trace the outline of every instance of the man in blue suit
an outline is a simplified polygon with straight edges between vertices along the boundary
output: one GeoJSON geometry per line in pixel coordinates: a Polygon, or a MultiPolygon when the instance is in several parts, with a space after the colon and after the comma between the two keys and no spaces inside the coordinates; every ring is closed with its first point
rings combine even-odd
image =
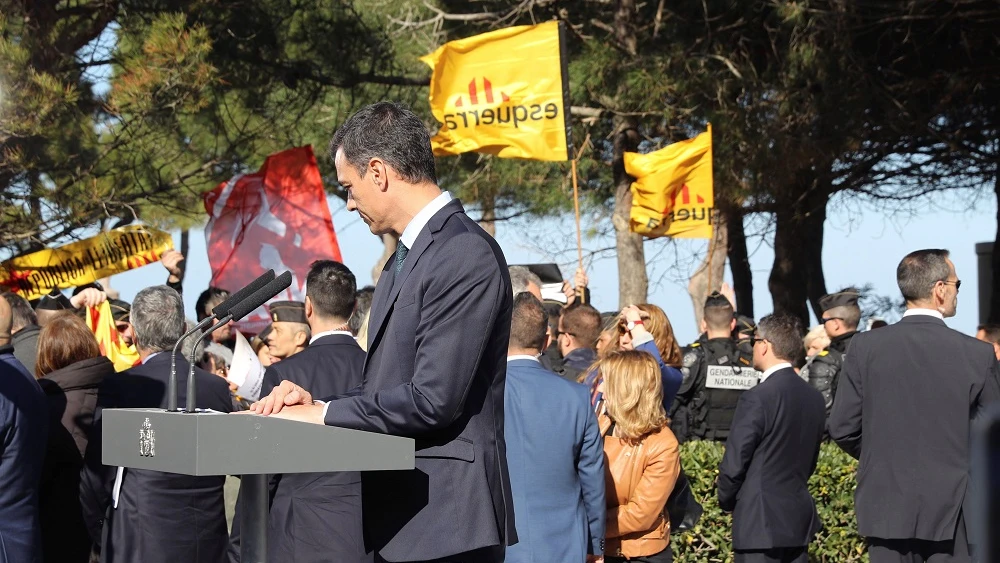
{"type": "Polygon", "coordinates": [[[541,366],[538,357],[547,346],[547,315],[541,303],[529,293],[520,293],[514,299],[505,394],[505,437],[507,441],[507,458],[513,495],[518,543],[507,550],[506,563],[547,563],[557,561],[585,562],[587,554],[600,557],[603,553],[606,516],[603,443],[586,386],[566,380],[541,366]]]}
{"type": "Polygon", "coordinates": [[[429,137],[423,122],[410,111],[394,103],[382,102],[365,107],[346,121],[330,143],[339,180],[348,195],[347,209],[357,211],[374,235],[391,234],[399,237],[396,255],[388,261],[378,281],[370,314],[364,384],[354,392],[317,406],[308,391],[286,380],[253,407],[254,412],[341,427],[415,438],[415,470],[362,473],[362,513],[366,549],[375,551],[375,561],[416,561],[490,563],[503,561],[505,547],[516,541],[504,437],[504,387],[512,302],[512,293],[506,262],[497,242],[464,212],[463,205],[438,187],[429,137]]]}
{"type": "Polygon", "coordinates": [[[41,561],[38,503],[39,479],[46,450],[48,416],[45,396],[35,379],[13,355],[13,348],[10,344],[11,336],[12,312],[6,300],[0,298],[0,563],[35,563],[41,561]]]}

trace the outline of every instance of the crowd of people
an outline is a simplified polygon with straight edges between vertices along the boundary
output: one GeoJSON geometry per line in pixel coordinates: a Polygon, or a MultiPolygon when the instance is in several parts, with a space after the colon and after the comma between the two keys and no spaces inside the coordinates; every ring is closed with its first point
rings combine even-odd
{"type": "Polygon", "coordinates": [[[850,288],[821,298],[821,324],[807,331],[795,317],[777,313],[755,320],[740,314],[727,290],[706,297],[698,334],[683,346],[663,307],[641,302],[604,314],[591,304],[586,273],[579,270],[559,301],[542,299],[542,281],[530,266],[508,266],[499,248],[436,183],[428,139],[418,118],[394,103],[368,106],[345,123],[330,146],[340,182],[350,194],[348,208],[361,214],[374,233],[395,232],[401,242],[375,287],[360,288],[345,265],[318,256],[308,272],[304,300],[271,303],[269,326],[249,341],[266,369],[260,397],[242,398],[228,379],[236,333],[228,325],[171,359],[176,340],[229,296],[227,289],[210,287],[198,296],[196,320],[185,319],[181,294],[183,256],[172,250],[162,256],[168,282],[141,290],[130,304],[117,299],[98,284],[77,288],[69,298],[57,290],[33,304],[10,292],[0,301],[0,562],[239,562],[240,520],[227,527],[222,476],[189,476],[102,464],[103,408],[167,408],[166,385],[172,359],[177,363],[179,403],[184,404],[189,354],[198,357],[196,406],[226,413],[239,411],[416,438],[416,470],[400,472],[271,475],[267,546],[270,561],[671,562],[676,546],[671,536],[696,522],[701,510],[687,485],[680,443],[709,439],[726,444],[716,483],[719,507],[733,514],[732,544],[736,562],[804,562],[821,523],[808,487],[823,440],[832,440],[860,462],[855,510],[873,562],[970,561],[977,541],[968,458],[972,422],[988,404],[1000,402],[1000,327],[981,326],[976,340],[948,328],[942,319],[954,315],[961,283],[946,250],[921,250],[902,258],[896,276],[908,309],[901,322],[862,332],[858,292],[850,288]],[[108,299],[120,334],[139,354],[136,366],[117,373],[80,315],[108,299]]]}

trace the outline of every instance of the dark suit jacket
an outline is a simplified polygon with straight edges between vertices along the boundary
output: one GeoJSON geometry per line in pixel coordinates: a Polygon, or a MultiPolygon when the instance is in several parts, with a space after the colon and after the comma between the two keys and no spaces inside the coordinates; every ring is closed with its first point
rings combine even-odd
{"type": "Polygon", "coordinates": [[[942,320],[926,315],[905,316],[899,323],[855,336],[843,367],[828,427],[830,435],[848,454],[860,459],[855,502],[859,531],[864,536],[891,539],[953,540],[960,511],[968,500],[970,424],[982,406],[1000,398],[995,355],[991,346],[948,328],[942,320]]]}
{"type": "Polygon", "coordinates": [[[366,547],[378,550],[387,560],[400,561],[433,559],[484,547],[505,545],[514,541],[514,522],[506,463],[503,408],[506,359],[512,308],[512,292],[505,259],[497,243],[466,215],[456,199],[435,214],[417,237],[396,280],[391,258],[377,284],[370,315],[369,342],[362,393],[330,402],[324,422],[329,425],[416,438],[416,470],[363,473],[362,479],[366,547]]]}
{"type": "Polygon", "coordinates": [[[516,526],[519,542],[507,549],[506,563],[548,563],[558,561],[584,562],[587,554],[602,554],[606,518],[603,444],[596,417],[590,406],[589,390],[584,385],[570,382],[543,368],[539,362],[523,359],[508,362],[505,396],[505,435],[516,526]]]}
{"type": "Polygon", "coordinates": [[[13,355],[11,347],[0,348],[0,563],[36,563],[41,561],[39,517],[39,481],[46,449],[48,409],[42,391],[34,378],[13,355]]]}
{"type": "MultiPolygon", "coordinates": [[[[268,544],[269,560],[302,563],[334,562],[354,563],[365,559],[362,531],[361,480],[358,472],[289,474],[276,476],[270,514],[268,544]]],[[[328,335],[315,340],[306,349],[267,368],[262,385],[261,396],[265,396],[283,380],[289,380],[319,396],[341,395],[361,385],[366,354],[352,337],[347,335],[328,335]]]]}
{"type": "Polygon", "coordinates": [[[825,422],[825,405],[821,394],[798,376],[792,368],[777,371],[755,387],[744,392],[739,399],[719,470],[718,485],[719,506],[724,510],[733,512],[733,548],[739,550],[764,550],[776,548],[807,546],[820,528],[820,522],[807,483],[816,465],[825,422]]]}
{"type": "MultiPolygon", "coordinates": [[[[92,537],[101,547],[101,561],[109,562],[173,563],[179,561],[199,563],[219,563],[224,559],[228,539],[223,490],[225,476],[191,476],[136,469],[125,469],[117,509],[109,509],[116,468],[101,465],[101,414],[104,408],[167,408],[166,391],[170,368],[170,353],[165,351],[150,358],[146,363],[105,378],[98,390],[98,407],[93,431],[88,444],[81,480],[81,494],[85,518],[92,537]]],[[[233,408],[228,385],[222,378],[196,368],[197,388],[196,406],[230,413],[233,408]]],[[[178,405],[186,405],[186,386],[189,364],[179,353],[176,361],[177,373],[178,405]]]]}

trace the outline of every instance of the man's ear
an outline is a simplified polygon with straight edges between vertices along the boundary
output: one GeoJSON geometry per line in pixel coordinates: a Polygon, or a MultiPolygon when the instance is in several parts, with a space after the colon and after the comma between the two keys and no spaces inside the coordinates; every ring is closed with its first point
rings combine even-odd
{"type": "Polygon", "coordinates": [[[303,347],[308,343],[307,333],[304,331],[299,331],[295,334],[294,339],[295,345],[298,347],[303,347]]]}
{"type": "Polygon", "coordinates": [[[549,348],[552,343],[551,332],[550,330],[547,330],[545,338],[544,345],[541,351],[544,352],[549,348]]]}
{"type": "Polygon", "coordinates": [[[367,173],[371,175],[372,181],[379,190],[385,192],[388,188],[388,170],[384,162],[378,158],[373,158],[369,161],[367,173]]]}
{"type": "Polygon", "coordinates": [[[699,333],[706,333],[707,331],[707,322],[703,317],[699,323],[699,333]]]}
{"type": "Polygon", "coordinates": [[[730,332],[731,332],[735,331],[737,324],[736,320],[734,317],[731,321],[730,326],[730,332]]]}
{"type": "Polygon", "coordinates": [[[305,314],[307,319],[312,317],[314,315],[314,311],[312,303],[310,297],[307,295],[304,300],[304,308],[305,314]]]}

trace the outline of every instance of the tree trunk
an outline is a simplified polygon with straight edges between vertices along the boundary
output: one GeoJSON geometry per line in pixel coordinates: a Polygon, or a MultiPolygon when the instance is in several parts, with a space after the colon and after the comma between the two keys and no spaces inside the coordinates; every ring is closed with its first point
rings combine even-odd
{"type": "MultiPolygon", "coordinates": [[[[623,153],[637,151],[641,138],[638,132],[638,122],[636,117],[617,115],[613,119],[614,132],[612,169],[616,190],[613,223],[615,229],[619,282],[619,307],[646,302],[648,292],[648,278],[645,261],[642,235],[631,232],[629,223],[632,200],[631,186],[632,180],[625,172],[623,153]]],[[[637,42],[634,22],[636,14],[635,0],[619,0],[614,20],[615,39],[631,54],[636,54],[637,42]]]]}
{"type": "MultiPolygon", "coordinates": [[[[828,197],[826,190],[814,190],[815,195],[803,198],[786,207],[779,209],[776,213],[777,224],[774,243],[775,257],[768,283],[774,306],[774,312],[791,314],[800,318],[804,326],[808,326],[810,321],[808,303],[813,303],[814,311],[818,306],[818,299],[826,292],[822,268],[822,244],[825,209],[828,197]]],[[[797,192],[803,194],[807,186],[797,192]]]]}
{"type": "Polygon", "coordinates": [[[725,219],[720,213],[716,212],[713,238],[710,242],[708,251],[705,258],[690,279],[688,286],[688,292],[692,300],[695,314],[696,326],[700,326],[703,315],[705,300],[712,291],[718,291],[722,284],[725,268],[727,249],[727,229],[725,219]]]}
{"type": "Polygon", "coordinates": [[[640,138],[637,131],[637,124],[634,118],[615,116],[615,125],[613,175],[616,186],[615,206],[612,219],[615,231],[619,282],[619,307],[646,302],[648,290],[648,279],[644,255],[643,236],[630,231],[630,212],[632,204],[631,179],[625,172],[623,156],[625,152],[633,152],[637,150],[640,138]]]}
{"type": "Polygon", "coordinates": [[[750,266],[742,210],[734,206],[725,210],[724,216],[727,233],[727,253],[733,278],[733,287],[736,298],[737,311],[742,314],[754,317],[753,288],[752,271],[750,266]]]}
{"type": "Polygon", "coordinates": [[[998,296],[998,288],[1000,288],[1000,163],[997,163],[994,175],[994,190],[998,205],[997,214],[997,222],[998,228],[993,247],[991,261],[991,268],[992,272],[989,303],[990,301],[988,320],[991,324],[1000,322],[1000,296],[998,296]]]}
{"type": "Polygon", "coordinates": [[[373,284],[377,284],[378,280],[387,261],[394,256],[398,242],[398,237],[392,234],[387,233],[382,235],[381,238],[384,245],[383,253],[374,266],[372,272],[372,276],[373,284]]]}
{"type": "Polygon", "coordinates": [[[495,199],[492,195],[483,196],[481,203],[482,217],[478,224],[491,236],[496,238],[496,226],[495,199]]]}

